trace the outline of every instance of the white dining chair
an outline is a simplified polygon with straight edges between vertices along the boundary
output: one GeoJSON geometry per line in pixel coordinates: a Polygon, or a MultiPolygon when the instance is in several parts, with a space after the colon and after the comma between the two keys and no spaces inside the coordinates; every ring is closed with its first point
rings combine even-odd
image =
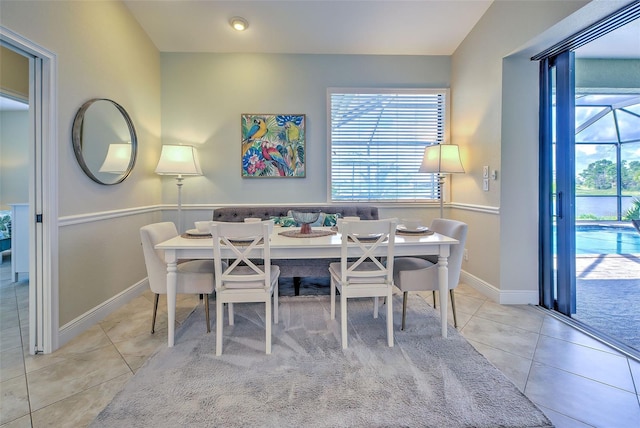
{"type": "MultiPolygon", "coordinates": [[[[394,283],[403,293],[403,308],[401,329],[404,330],[405,326],[408,291],[433,291],[434,309],[436,305],[436,292],[439,288],[437,256],[427,256],[423,258],[417,257],[399,257],[395,259],[394,268],[394,283]]],[[[450,254],[448,258],[448,284],[454,321],[454,327],[457,327],[457,317],[455,307],[454,290],[459,282],[464,249],[468,228],[467,224],[459,221],[446,219],[433,219],[429,229],[437,233],[456,239],[460,243],[450,246],[450,254]]]]}
{"type": "Polygon", "coordinates": [[[335,310],[336,290],[340,292],[341,328],[341,340],[343,349],[347,349],[347,301],[351,298],[374,297],[374,318],[377,318],[378,298],[382,297],[386,299],[387,337],[388,346],[393,348],[393,316],[392,303],[394,252],[395,232],[397,223],[397,219],[384,219],[382,220],[370,220],[350,221],[338,220],[338,230],[341,235],[341,260],[330,264],[329,269],[331,280],[331,319],[335,319],[335,310]],[[381,262],[379,248],[386,246],[383,256],[386,260],[381,262]]]}
{"type": "Polygon", "coordinates": [[[223,304],[227,303],[229,307],[229,325],[234,325],[234,303],[265,302],[265,342],[266,354],[271,354],[271,339],[272,321],[271,300],[273,296],[273,322],[278,324],[278,281],[280,273],[279,267],[271,264],[269,235],[273,227],[273,221],[262,221],[260,222],[211,222],[211,230],[213,244],[215,275],[216,305],[216,356],[222,355],[223,342],[223,304]],[[229,250],[232,254],[228,256],[222,257],[222,248],[229,250]],[[225,259],[228,265],[224,263],[225,259]]]}
{"type": "MultiPolygon", "coordinates": [[[[155,333],[155,324],[159,299],[160,294],[167,294],[167,265],[164,258],[164,251],[155,249],[156,245],[179,235],[174,222],[161,222],[147,225],[140,228],[140,233],[148,279],[151,290],[154,294],[153,312],[151,333],[155,333]]],[[[214,265],[212,260],[192,260],[180,262],[177,266],[177,293],[184,294],[200,294],[204,296],[207,329],[210,333],[209,304],[208,296],[214,291],[214,265]]]]}

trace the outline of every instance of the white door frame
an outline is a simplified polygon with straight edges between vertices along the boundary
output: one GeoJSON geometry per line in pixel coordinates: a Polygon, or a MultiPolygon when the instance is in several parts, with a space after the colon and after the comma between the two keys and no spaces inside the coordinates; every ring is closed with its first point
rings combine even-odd
{"type": "Polygon", "coordinates": [[[29,354],[42,353],[50,353],[58,348],[59,335],[58,274],[58,226],[57,181],[58,156],[57,143],[57,95],[56,91],[57,63],[55,54],[0,25],[0,40],[5,46],[28,56],[30,68],[29,77],[29,133],[31,142],[29,152],[30,177],[29,190],[30,221],[29,228],[29,252],[30,256],[29,271],[29,354]],[[38,215],[42,221],[36,221],[38,215]]]}

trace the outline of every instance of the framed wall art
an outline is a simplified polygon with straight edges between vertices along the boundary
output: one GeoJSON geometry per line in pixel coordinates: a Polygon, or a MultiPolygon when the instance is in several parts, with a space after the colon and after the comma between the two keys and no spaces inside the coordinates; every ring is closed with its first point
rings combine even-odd
{"type": "Polygon", "coordinates": [[[242,177],[305,177],[305,152],[306,119],[304,114],[242,114],[241,121],[241,149],[242,177]]]}

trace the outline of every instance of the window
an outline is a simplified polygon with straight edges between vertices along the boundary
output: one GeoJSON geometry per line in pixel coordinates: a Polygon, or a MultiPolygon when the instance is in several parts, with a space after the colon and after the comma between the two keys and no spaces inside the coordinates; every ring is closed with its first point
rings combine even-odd
{"type": "Polygon", "coordinates": [[[436,200],[441,196],[436,174],[418,173],[425,146],[443,143],[448,133],[448,89],[394,90],[368,89],[329,89],[330,160],[330,183],[331,201],[340,202],[348,201],[359,202],[420,202],[436,200]]]}
{"type": "Polygon", "coordinates": [[[601,90],[590,88],[577,88],[575,104],[576,147],[575,152],[576,175],[575,179],[576,217],[580,220],[627,220],[626,213],[632,206],[634,198],[640,197],[640,94],[636,90],[601,90]]]}

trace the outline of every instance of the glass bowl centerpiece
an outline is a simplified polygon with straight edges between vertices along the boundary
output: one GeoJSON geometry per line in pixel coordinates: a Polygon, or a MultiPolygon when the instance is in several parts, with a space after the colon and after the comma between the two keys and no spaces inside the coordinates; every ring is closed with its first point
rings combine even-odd
{"type": "Polygon", "coordinates": [[[299,224],[301,224],[300,234],[311,234],[311,224],[317,221],[321,212],[306,212],[292,211],[291,214],[292,218],[299,224]]]}

